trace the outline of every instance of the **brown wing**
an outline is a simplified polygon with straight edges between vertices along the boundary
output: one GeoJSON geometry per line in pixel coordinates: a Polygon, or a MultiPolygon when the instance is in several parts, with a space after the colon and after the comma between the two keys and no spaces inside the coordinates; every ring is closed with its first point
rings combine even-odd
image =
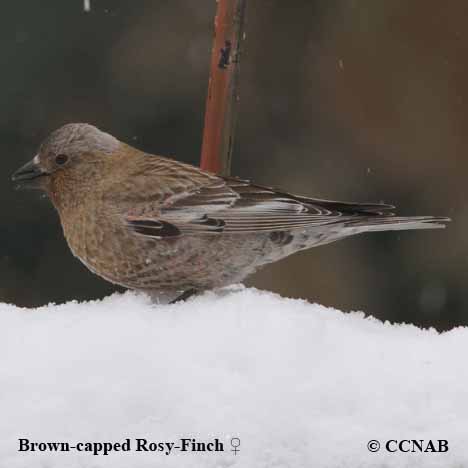
{"type": "Polygon", "coordinates": [[[297,196],[270,188],[252,184],[248,181],[234,178],[224,178],[212,176],[208,180],[183,192],[168,197],[152,211],[142,206],[127,215],[127,223],[137,234],[158,238],[169,238],[186,234],[207,234],[261,232],[279,231],[351,221],[359,217],[388,217],[393,215],[387,211],[393,206],[380,204],[358,204],[321,200],[297,196]]]}

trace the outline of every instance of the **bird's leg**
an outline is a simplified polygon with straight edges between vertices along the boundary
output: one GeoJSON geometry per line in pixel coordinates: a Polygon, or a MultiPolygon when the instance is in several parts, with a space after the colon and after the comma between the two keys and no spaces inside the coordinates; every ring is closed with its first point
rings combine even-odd
{"type": "Polygon", "coordinates": [[[194,288],[189,288],[191,289],[188,289],[171,301],[170,300],[169,304],[173,304],[178,302],[181,301],[185,301],[189,298],[196,294],[197,294],[198,291],[194,288]]]}

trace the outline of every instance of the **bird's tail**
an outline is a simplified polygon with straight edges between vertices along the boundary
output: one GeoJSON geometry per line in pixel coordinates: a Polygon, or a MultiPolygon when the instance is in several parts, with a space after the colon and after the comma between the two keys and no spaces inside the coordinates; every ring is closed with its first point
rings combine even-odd
{"type": "Polygon", "coordinates": [[[375,216],[370,217],[364,217],[353,220],[346,223],[346,227],[352,230],[356,230],[356,233],[400,230],[431,229],[445,228],[446,223],[450,222],[450,218],[444,217],[421,216],[407,217],[385,216],[375,216]]]}

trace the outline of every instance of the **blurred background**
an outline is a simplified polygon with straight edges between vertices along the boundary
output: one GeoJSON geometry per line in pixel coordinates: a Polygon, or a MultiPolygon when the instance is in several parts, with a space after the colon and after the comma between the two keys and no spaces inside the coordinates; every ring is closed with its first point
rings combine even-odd
{"type": "MultiPolygon", "coordinates": [[[[369,0],[249,0],[247,15],[247,40],[241,69],[241,103],[232,174],[316,198],[395,203],[402,215],[445,215],[454,218],[447,230],[368,234],[304,252],[262,269],[247,284],[349,311],[360,310],[385,320],[437,327],[439,331],[468,323],[465,284],[468,261],[467,223],[468,75],[468,3],[464,0],[394,0],[386,3],[369,0]]],[[[56,213],[48,201],[35,192],[15,191],[9,174],[33,156],[41,140],[51,131],[66,122],[89,122],[141,149],[195,164],[199,162],[216,0],[91,0],[91,11],[85,13],[82,0],[15,1],[3,3],[0,21],[0,141],[3,181],[0,185],[4,213],[0,231],[0,301],[26,306],[103,297],[117,289],[90,273],[67,249],[56,213]]]]}

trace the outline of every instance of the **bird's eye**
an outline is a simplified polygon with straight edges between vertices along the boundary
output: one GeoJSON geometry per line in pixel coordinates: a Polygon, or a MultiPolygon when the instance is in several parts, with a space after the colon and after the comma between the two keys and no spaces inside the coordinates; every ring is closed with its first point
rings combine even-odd
{"type": "Polygon", "coordinates": [[[64,154],[60,154],[56,156],[55,161],[58,165],[64,165],[68,160],[68,156],[64,154]]]}

